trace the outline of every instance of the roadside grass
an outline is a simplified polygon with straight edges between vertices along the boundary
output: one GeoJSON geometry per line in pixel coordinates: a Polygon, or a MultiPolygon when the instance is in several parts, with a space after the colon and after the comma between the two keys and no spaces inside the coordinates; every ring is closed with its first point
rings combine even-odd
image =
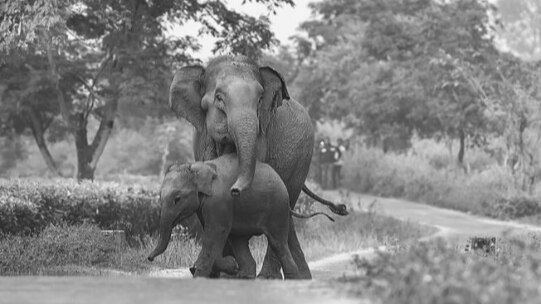
{"type": "MultiPolygon", "coordinates": [[[[145,274],[157,269],[184,268],[193,265],[200,250],[198,242],[182,234],[174,235],[166,251],[151,263],[146,260],[147,255],[151,252],[157,242],[157,238],[147,236],[138,243],[123,247],[101,233],[99,228],[90,224],[71,226],[63,225],[46,227],[40,234],[28,236],[18,236],[8,235],[0,236],[0,275],[112,275],[145,274]]],[[[296,225],[300,242],[308,261],[312,261],[333,254],[353,251],[373,246],[401,244],[410,240],[414,240],[433,231],[411,223],[403,222],[369,212],[356,212],[344,217],[336,217],[335,224],[324,218],[315,218],[297,221],[296,225]]],[[[261,265],[265,254],[267,243],[265,237],[256,237],[251,240],[251,250],[259,266],[261,265]]]]}
{"type": "Polygon", "coordinates": [[[504,238],[498,241],[495,255],[473,252],[467,253],[463,252],[464,246],[441,239],[401,246],[394,252],[379,252],[376,257],[355,260],[357,275],[340,279],[341,284],[349,293],[371,299],[371,303],[539,303],[541,292],[539,285],[541,278],[541,238],[539,234],[531,234],[527,236],[504,238]]]}
{"type": "Polygon", "coordinates": [[[108,238],[103,235],[97,227],[87,224],[76,226],[55,226],[51,225],[47,227],[37,236],[25,236],[5,235],[0,238],[0,275],[19,275],[64,273],[63,266],[67,272],[77,274],[85,271],[78,267],[109,267],[114,265],[118,254],[115,244],[108,238]],[[70,266],[73,271],[67,271],[70,266]]]}

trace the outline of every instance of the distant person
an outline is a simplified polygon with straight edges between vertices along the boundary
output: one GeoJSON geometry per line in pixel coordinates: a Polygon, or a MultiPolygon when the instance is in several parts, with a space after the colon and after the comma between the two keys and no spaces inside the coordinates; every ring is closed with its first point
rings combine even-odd
{"type": "Polygon", "coordinates": [[[333,159],[333,155],[335,148],[331,144],[330,140],[327,136],[319,142],[318,146],[318,150],[317,150],[319,158],[319,182],[324,190],[328,186],[329,172],[334,161],[333,159]]]}
{"type": "Polygon", "coordinates": [[[340,181],[342,177],[341,175],[341,171],[343,164],[343,158],[345,153],[347,149],[346,143],[341,139],[343,138],[339,138],[337,142],[337,146],[334,148],[333,152],[333,156],[332,179],[332,184],[334,190],[340,186],[340,181]]]}

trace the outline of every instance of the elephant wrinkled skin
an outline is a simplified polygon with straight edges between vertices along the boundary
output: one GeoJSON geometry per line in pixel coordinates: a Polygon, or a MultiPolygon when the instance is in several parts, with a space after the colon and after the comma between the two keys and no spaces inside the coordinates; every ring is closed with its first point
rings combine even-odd
{"type": "MultiPolygon", "coordinates": [[[[304,184],[310,166],[314,144],[314,129],[306,109],[296,101],[289,99],[287,88],[281,75],[270,67],[260,67],[252,61],[242,56],[235,57],[223,56],[210,61],[206,68],[199,66],[190,66],[180,69],[175,75],[170,88],[170,106],[177,115],[186,119],[195,127],[194,142],[194,154],[196,160],[210,160],[229,152],[236,152],[238,156],[239,174],[230,189],[231,195],[240,196],[252,184],[256,161],[267,163],[277,172],[286,186],[289,194],[290,207],[293,209],[302,189],[308,190],[304,184]]],[[[289,225],[289,246],[302,278],[312,278],[296,234],[294,225],[289,225]]],[[[260,276],[266,278],[281,278],[279,260],[268,248],[260,276]]],[[[329,206],[333,212],[342,215],[348,214],[344,205],[335,205],[316,196],[311,197],[329,206]]]]}
{"type": "Polygon", "coordinates": [[[179,218],[185,218],[196,213],[204,226],[201,251],[194,266],[190,269],[195,277],[210,277],[227,268],[235,270],[235,266],[230,257],[221,257],[227,240],[231,246],[238,265],[238,278],[256,278],[256,264],[249,250],[249,239],[254,235],[266,234],[269,246],[278,255],[286,279],[299,279],[299,270],[294,261],[288,246],[288,237],[290,221],[289,197],[286,188],[278,174],[267,164],[257,162],[251,187],[244,190],[242,196],[230,196],[230,189],[238,175],[239,165],[235,154],[227,154],[211,161],[172,166],[165,176],[160,193],[161,210],[160,221],[160,238],[155,250],[149,256],[150,261],[165,250],[169,242],[173,226],[179,218]]]}

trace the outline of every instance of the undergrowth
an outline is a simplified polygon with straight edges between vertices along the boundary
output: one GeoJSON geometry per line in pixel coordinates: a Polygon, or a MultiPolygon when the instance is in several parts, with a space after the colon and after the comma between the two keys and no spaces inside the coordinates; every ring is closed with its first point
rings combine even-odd
{"type": "Polygon", "coordinates": [[[541,213],[541,193],[530,195],[520,189],[516,179],[507,168],[501,166],[487,155],[480,151],[475,152],[470,151],[469,168],[468,173],[456,165],[456,160],[447,153],[440,151],[429,153],[430,149],[422,146],[421,152],[414,149],[407,154],[382,153],[381,149],[375,148],[358,147],[354,153],[347,153],[345,157],[344,176],[343,184],[348,188],[355,191],[387,197],[403,198],[447,208],[503,219],[514,219],[541,213]]]}
{"type": "Polygon", "coordinates": [[[495,256],[481,253],[465,253],[462,246],[454,245],[447,240],[439,239],[425,243],[402,246],[395,252],[381,252],[374,258],[356,259],[354,263],[358,273],[354,276],[341,279],[348,292],[368,298],[374,303],[503,303],[538,303],[541,293],[539,286],[541,278],[541,257],[539,253],[541,246],[539,235],[531,235],[523,238],[512,238],[507,241],[500,241],[495,256]]]}

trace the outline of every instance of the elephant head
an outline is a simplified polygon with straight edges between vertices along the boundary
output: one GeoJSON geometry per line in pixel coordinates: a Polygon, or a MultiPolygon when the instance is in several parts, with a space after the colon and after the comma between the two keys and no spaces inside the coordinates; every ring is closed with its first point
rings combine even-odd
{"type": "Polygon", "coordinates": [[[217,177],[215,164],[198,162],[192,165],[173,165],[169,167],[165,175],[160,192],[160,200],[161,208],[159,234],[159,241],[152,253],[147,257],[150,262],[157,256],[163,253],[169,244],[173,227],[180,221],[193,215],[198,210],[203,195],[212,195],[212,182],[217,177]]]}
{"type": "Polygon", "coordinates": [[[169,100],[171,108],[177,115],[186,119],[196,128],[197,132],[205,134],[211,139],[206,141],[215,145],[218,156],[226,150],[232,147],[237,152],[239,163],[239,176],[230,189],[232,195],[238,195],[250,185],[254,175],[257,151],[256,142],[259,135],[266,132],[276,110],[282,103],[282,99],[290,99],[283,79],[279,73],[268,67],[260,67],[252,61],[245,57],[232,57],[226,56],[216,58],[210,62],[206,68],[199,66],[190,66],[180,69],[175,75],[171,83],[169,100]]]}

